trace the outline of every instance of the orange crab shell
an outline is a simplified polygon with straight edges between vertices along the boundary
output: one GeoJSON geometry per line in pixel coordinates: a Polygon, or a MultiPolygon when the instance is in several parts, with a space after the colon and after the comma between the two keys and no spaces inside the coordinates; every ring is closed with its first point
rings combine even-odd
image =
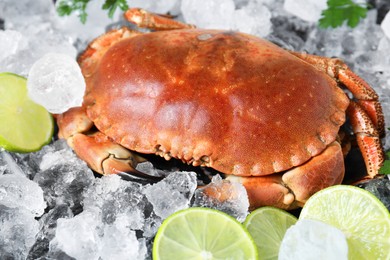
{"type": "Polygon", "coordinates": [[[345,122],[345,111],[350,101],[332,78],[284,50],[269,42],[246,34],[213,30],[188,30],[164,31],[144,34],[121,40],[110,48],[101,59],[95,72],[91,75],[86,75],[87,89],[85,100],[88,115],[99,130],[126,148],[143,153],[157,153],[167,158],[174,157],[195,165],[205,165],[225,173],[243,176],[258,176],[280,172],[301,164],[320,153],[336,139],[340,126],[345,122]]]}

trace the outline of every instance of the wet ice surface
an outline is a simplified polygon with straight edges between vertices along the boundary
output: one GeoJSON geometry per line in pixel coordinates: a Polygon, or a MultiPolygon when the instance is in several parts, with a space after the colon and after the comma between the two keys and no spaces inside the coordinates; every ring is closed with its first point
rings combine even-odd
{"type": "MultiPolygon", "coordinates": [[[[207,187],[195,189],[197,184],[201,184],[194,173],[160,170],[147,163],[140,164],[137,169],[158,176],[169,176],[162,181],[148,185],[125,181],[116,176],[96,177],[83,161],[78,159],[64,141],[55,141],[37,153],[19,154],[0,152],[0,232],[0,258],[31,259],[125,259],[150,259],[152,240],[159,226],[168,215],[183,208],[194,206],[212,207],[222,210],[242,221],[248,213],[248,203],[244,188],[238,184],[227,194],[218,192],[227,184],[216,176],[207,187]],[[210,193],[220,200],[210,198],[210,193]]],[[[312,21],[322,7],[319,0],[314,13],[305,13],[305,8],[313,1],[263,0],[208,1],[200,6],[195,6],[200,1],[190,0],[140,1],[128,1],[131,7],[144,7],[156,12],[178,15],[178,19],[196,24],[200,27],[234,29],[264,37],[286,48],[320,55],[341,57],[356,72],[369,82],[380,95],[387,122],[390,122],[390,39],[384,34],[390,31],[389,15],[380,23],[390,8],[390,3],[386,0],[371,1],[378,8],[370,11],[367,18],[356,28],[319,29],[312,21]]],[[[111,21],[100,7],[104,0],[94,1],[88,8],[89,15],[86,25],[81,25],[76,14],[65,18],[57,18],[51,0],[0,0],[0,18],[4,20],[4,30],[0,31],[0,49],[8,51],[0,52],[0,70],[13,72],[27,76],[32,65],[47,53],[52,52],[73,57],[93,38],[107,30],[124,23],[118,11],[111,21]]],[[[389,197],[390,179],[382,179],[365,184],[365,188],[381,198],[386,206],[390,207],[389,197]]],[[[389,133],[384,147],[390,148],[389,133]]]]}
{"type": "Polygon", "coordinates": [[[300,259],[304,260],[319,259],[348,259],[348,246],[346,237],[342,231],[325,223],[319,221],[307,219],[298,220],[296,224],[290,227],[287,231],[281,243],[278,259],[281,260],[290,260],[300,259]]]}
{"type": "Polygon", "coordinates": [[[59,114],[64,112],[73,107],[81,106],[86,86],[85,81],[78,64],[74,58],[65,54],[53,53],[47,53],[33,64],[29,72],[27,83],[28,96],[35,102],[43,106],[52,114],[59,114]]]}

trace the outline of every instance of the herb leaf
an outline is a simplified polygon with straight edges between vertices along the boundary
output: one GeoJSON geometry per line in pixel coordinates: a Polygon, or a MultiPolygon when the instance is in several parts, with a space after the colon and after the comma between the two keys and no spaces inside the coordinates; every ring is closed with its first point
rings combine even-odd
{"type": "MultiPolygon", "coordinates": [[[[390,174],[390,159],[387,159],[386,161],[385,159],[383,166],[380,168],[379,173],[387,175],[390,174]]],[[[387,158],[390,158],[390,151],[386,152],[387,158]]]]}
{"type": "Polygon", "coordinates": [[[127,4],[126,0],[106,0],[102,7],[103,10],[108,10],[108,15],[111,19],[112,18],[118,6],[121,10],[125,11],[129,8],[127,4]]]}
{"type": "Polygon", "coordinates": [[[351,0],[328,0],[327,2],[328,8],[322,12],[322,17],[319,21],[319,26],[323,28],[331,27],[334,28],[343,25],[346,21],[348,26],[352,28],[357,26],[361,19],[366,17],[368,8],[368,5],[361,5],[356,3],[351,0]]]}
{"type": "MultiPolygon", "coordinates": [[[[74,12],[77,12],[81,22],[84,23],[86,22],[87,16],[86,8],[88,3],[93,0],[60,0],[57,9],[57,11],[60,16],[64,16],[69,15],[74,12]]],[[[111,19],[112,18],[115,12],[118,7],[122,10],[125,11],[129,8],[127,4],[127,0],[106,0],[103,5],[102,8],[104,10],[108,10],[108,15],[111,19]]]]}
{"type": "Polygon", "coordinates": [[[81,22],[85,23],[87,18],[86,7],[90,0],[61,0],[58,5],[57,10],[58,14],[61,16],[69,15],[74,12],[77,11],[81,22]]]}

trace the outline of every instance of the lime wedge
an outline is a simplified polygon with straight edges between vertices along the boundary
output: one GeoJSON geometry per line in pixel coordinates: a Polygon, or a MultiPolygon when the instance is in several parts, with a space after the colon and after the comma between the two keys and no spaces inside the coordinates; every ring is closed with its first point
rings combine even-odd
{"type": "Polygon", "coordinates": [[[289,213],[280,209],[272,207],[261,207],[252,212],[245,220],[244,225],[247,229],[253,238],[257,246],[259,255],[259,259],[278,259],[278,254],[281,243],[286,232],[289,227],[293,225],[297,222],[297,218],[289,213]]]}
{"type": "Polygon", "coordinates": [[[300,219],[310,219],[322,221],[339,229],[345,234],[349,248],[348,255],[348,259],[355,259],[353,260],[363,259],[367,260],[372,259],[390,259],[390,216],[389,212],[383,204],[371,193],[360,188],[344,185],[337,185],[325,189],[316,193],[307,201],[302,210],[300,215],[300,219]]]}
{"type": "Polygon", "coordinates": [[[153,248],[153,260],[166,259],[241,259],[257,259],[257,251],[255,243],[247,231],[236,219],[220,211],[206,208],[191,208],[176,212],[170,216],[163,222],[158,231],[155,238],[153,248]]]}
{"type": "Polygon", "coordinates": [[[0,73],[0,146],[7,150],[15,152],[29,152],[38,150],[44,145],[50,142],[54,129],[54,122],[52,116],[41,106],[30,100],[27,94],[26,79],[17,75],[9,73],[0,73]]]}

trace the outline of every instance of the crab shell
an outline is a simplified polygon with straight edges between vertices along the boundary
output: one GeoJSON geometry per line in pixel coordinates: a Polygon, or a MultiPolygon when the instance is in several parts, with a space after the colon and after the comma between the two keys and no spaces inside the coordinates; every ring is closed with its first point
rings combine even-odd
{"type": "MultiPolygon", "coordinates": [[[[302,206],[309,197],[320,189],[342,182],[344,175],[344,155],[348,154],[348,144],[341,146],[339,142],[344,140],[340,126],[344,123],[347,114],[366,165],[368,178],[376,177],[385,157],[379,138],[384,135],[384,118],[377,94],[366,82],[355,74],[340,60],[284,50],[265,40],[238,32],[196,29],[189,25],[139,9],[129,9],[125,14],[125,18],[139,26],[166,31],[143,33],[125,28],[110,31],[94,40],[80,57],[79,62],[87,84],[83,107],[71,109],[57,118],[59,137],[66,138],[73,149],[95,171],[103,174],[118,173],[143,174],[133,168],[139,160],[139,156],[129,151],[157,154],[167,159],[176,158],[193,165],[208,166],[227,174],[230,181],[239,181],[246,187],[251,208],[268,205],[284,208],[302,206]],[[339,86],[339,82],[356,97],[352,102],[339,86]]],[[[226,182],[218,199],[222,200],[231,193],[226,182]]],[[[213,197],[218,197],[213,187],[206,186],[203,191],[213,197]]]]}
{"type": "Polygon", "coordinates": [[[143,153],[156,153],[168,158],[173,157],[195,165],[209,166],[224,173],[242,176],[258,176],[281,172],[303,163],[320,153],[335,140],[340,127],[345,122],[345,111],[350,101],[332,78],[305,62],[267,41],[243,33],[193,29],[189,30],[155,32],[125,39],[112,46],[102,58],[93,76],[88,78],[85,102],[88,115],[100,131],[128,149],[143,153]]]}

